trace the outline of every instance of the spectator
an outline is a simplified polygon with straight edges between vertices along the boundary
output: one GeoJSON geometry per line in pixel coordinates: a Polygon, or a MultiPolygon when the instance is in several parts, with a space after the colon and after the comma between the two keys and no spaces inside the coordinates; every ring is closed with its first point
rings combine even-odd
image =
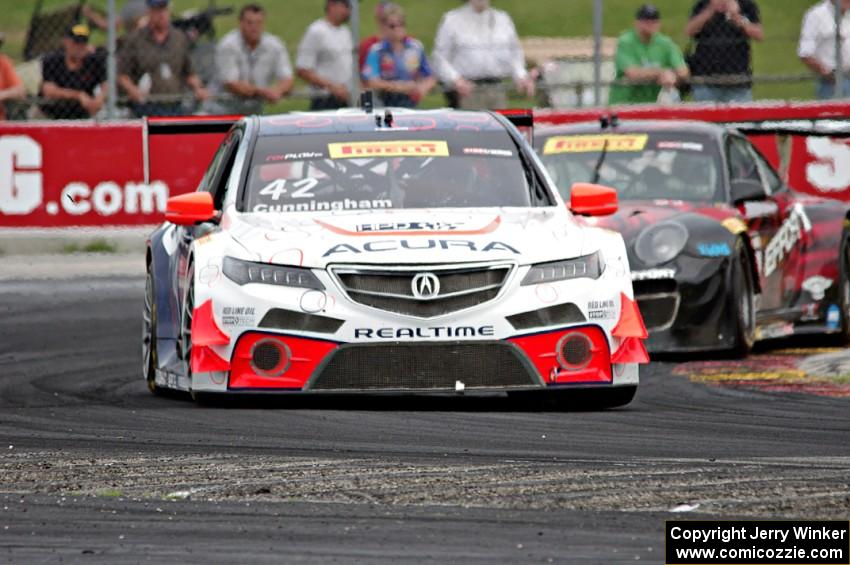
{"type": "Polygon", "coordinates": [[[382,32],[383,27],[384,11],[387,6],[392,3],[387,0],[380,0],[376,6],[374,14],[375,23],[379,33],[363,39],[360,44],[358,53],[359,59],[359,69],[363,68],[366,62],[366,58],[372,46],[379,42],[383,39],[382,32]]]}
{"type": "Polygon", "coordinates": [[[293,75],[288,51],[280,39],[264,31],[265,21],[265,10],[261,5],[251,3],[246,5],[240,10],[239,27],[226,34],[219,42],[216,48],[215,63],[217,76],[215,94],[230,94],[233,99],[216,104],[214,113],[251,114],[262,114],[264,103],[276,103],[292,89],[293,75]]]}
{"type": "MultiPolygon", "coordinates": [[[[14,65],[10,58],[0,52],[0,121],[6,120],[5,103],[11,100],[23,100],[26,96],[26,90],[20,78],[15,71],[14,65]]],[[[0,33],[0,47],[4,43],[5,36],[0,33]]]]}
{"type": "Polygon", "coordinates": [[[314,21],[308,28],[298,48],[296,65],[298,76],[310,84],[312,92],[310,110],[337,109],[348,105],[349,91],[349,84],[353,76],[352,41],[350,30],[345,24],[350,19],[351,9],[349,0],[326,0],[325,17],[314,21]]]}
{"type": "MultiPolygon", "coordinates": [[[[836,30],[834,4],[833,0],[822,0],[807,11],[803,18],[798,50],[798,55],[805,65],[815,72],[819,79],[816,89],[818,99],[829,99],[835,96],[836,58],[836,30]]],[[[850,97],[850,43],[845,39],[841,45],[844,95],[850,97]]],[[[850,22],[845,14],[850,7],[850,0],[841,0],[841,38],[850,37],[850,22]]]]}
{"type": "Polygon", "coordinates": [[[447,92],[446,96],[450,106],[468,109],[503,108],[507,106],[507,96],[501,82],[508,76],[512,77],[518,90],[529,96],[534,95],[534,84],[526,70],[524,57],[513,21],[506,12],[492,8],[489,0],[469,0],[465,6],[448,12],[444,15],[437,31],[433,56],[435,69],[440,80],[447,92]]]}
{"type": "Polygon", "coordinates": [[[84,24],[79,24],[68,28],[63,39],[63,49],[47,54],[42,61],[42,77],[41,96],[47,100],[38,107],[46,117],[53,119],[87,119],[96,115],[104,105],[107,90],[105,60],[89,46],[90,29],[84,24]]]}
{"type": "Polygon", "coordinates": [[[699,0],[693,7],[690,19],[685,29],[687,35],[697,40],[695,51],[689,62],[691,75],[698,80],[693,81],[693,98],[700,102],[752,102],[752,71],[750,39],[761,41],[764,35],[760,20],[759,8],[754,0],[699,0]]]}
{"type": "Polygon", "coordinates": [[[127,36],[119,54],[118,83],[130,97],[132,111],[137,117],[148,116],[178,115],[184,112],[180,98],[186,85],[192,89],[196,98],[201,102],[207,98],[208,94],[194,70],[190,57],[190,42],[185,34],[171,25],[169,5],[169,0],[147,0],[148,12],[148,24],[127,36]]]}
{"type": "Polygon", "coordinates": [[[688,70],[681,51],[671,39],[660,32],[660,13],[653,4],[645,4],[638,10],[634,29],[625,32],[618,39],[615,61],[617,82],[612,86],[609,98],[609,104],[638,103],[653,103],[658,101],[663,88],[666,95],[674,91],[678,81],[687,80],[688,70]]]}
{"type": "Polygon", "coordinates": [[[420,42],[407,36],[406,31],[404,11],[398,5],[389,5],[384,9],[383,33],[384,39],[372,46],[367,56],[366,62],[362,69],[362,79],[368,88],[378,90],[382,105],[413,108],[437,83],[428,63],[424,48],[420,42]]]}

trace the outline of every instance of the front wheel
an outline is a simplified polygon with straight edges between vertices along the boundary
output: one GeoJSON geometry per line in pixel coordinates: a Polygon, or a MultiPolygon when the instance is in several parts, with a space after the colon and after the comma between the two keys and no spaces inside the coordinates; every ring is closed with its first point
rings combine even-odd
{"type": "Polygon", "coordinates": [[[538,391],[532,391],[520,393],[509,393],[510,397],[529,407],[538,405],[542,408],[552,408],[561,410],[592,411],[610,409],[625,406],[632,402],[637,392],[638,385],[629,385],[606,388],[576,389],[569,389],[538,391]]]}
{"type": "Polygon", "coordinates": [[[157,352],[156,341],[156,329],[157,323],[153,273],[149,267],[146,279],[142,326],[142,367],[148,389],[152,394],[162,394],[162,389],[156,383],[157,352]]]}
{"type": "Polygon", "coordinates": [[[755,322],[756,318],[755,305],[755,287],[753,273],[748,255],[742,242],[738,242],[730,269],[730,277],[729,298],[730,308],[735,317],[734,330],[734,340],[732,348],[732,354],[737,357],[744,357],[750,352],[755,341],[755,322]]]}
{"type": "Polygon", "coordinates": [[[850,233],[846,229],[842,236],[842,241],[840,251],[839,297],[841,312],[841,333],[840,337],[842,344],[846,344],[850,343],[850,233]]]}

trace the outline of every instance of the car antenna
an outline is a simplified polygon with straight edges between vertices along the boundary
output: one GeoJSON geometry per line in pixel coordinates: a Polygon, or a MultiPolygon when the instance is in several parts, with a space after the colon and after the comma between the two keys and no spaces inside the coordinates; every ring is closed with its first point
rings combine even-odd
{"type": "Polygon", "coordinates": [[[606,138],[603,143],[603,147],[594,169],[594,174],[591,182],[594,184],[598,183],[602,165],[607,155],[608,145],[608,139],[606,138]]]}

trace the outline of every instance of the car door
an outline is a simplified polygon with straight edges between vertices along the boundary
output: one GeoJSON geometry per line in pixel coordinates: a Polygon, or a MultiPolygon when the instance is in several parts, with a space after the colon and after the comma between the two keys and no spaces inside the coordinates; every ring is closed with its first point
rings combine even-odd
{"type": "Polygon", "coordinates": [[[761,175],[767,185],[768,199],[775,203],[778,210],[780,223],[776,233],[765,251],[765,265],[774,278],[774,288],[778,289],[774,310],[785,310],[797,301],[801,292],[803,278],[805,274],[805,261],[807,239],[803,236],[805,231],[810,230],[810,222],[803,206],[799,204],[796,196],[781,179],[779,175],[756,147],[750,144],[753,153],[761,175]]]}

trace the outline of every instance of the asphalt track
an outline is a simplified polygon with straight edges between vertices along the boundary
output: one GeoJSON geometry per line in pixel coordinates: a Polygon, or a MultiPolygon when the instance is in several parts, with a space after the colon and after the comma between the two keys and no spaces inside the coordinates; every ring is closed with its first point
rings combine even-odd
{"type": "Polygon", "coordinates": [[[678,362],[654,363],[643,371],[638,399],[627,408],[605,412],[560,412],[515,405],[502,398],[456,398],[415,400],[392,398],[273,402],[225,407],[202,407],[180,398],[157,398],[148,393],[140,376],[138,344],[143,280],[137,276],[64,280],[0,280],[0,562],[305,562],[566,563],[663,562],[663,520],[686,517],[849,517],[850,506],[850,399],[714,387],[672,375],[678,362]]]}

